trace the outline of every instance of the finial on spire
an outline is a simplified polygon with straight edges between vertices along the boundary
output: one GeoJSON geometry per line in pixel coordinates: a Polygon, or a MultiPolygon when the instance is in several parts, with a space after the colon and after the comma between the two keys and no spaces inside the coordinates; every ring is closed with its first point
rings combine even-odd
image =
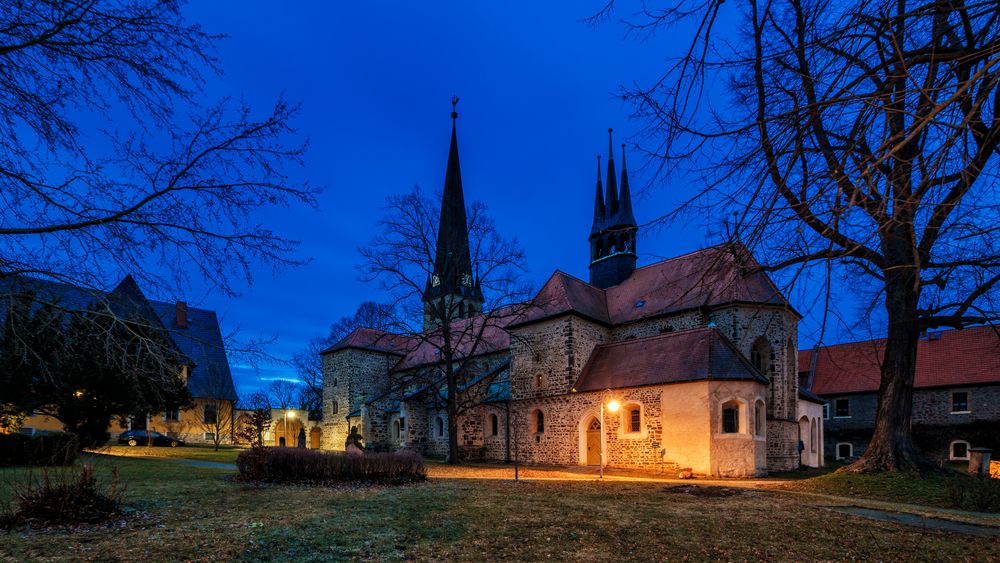
{"type": "Polygon", "coordinates": [[[609,127],[608,129],[609,137],[609,160],[613,160],[613,146],[612,135],[613,129],[609,127]]]}
{"type": "Polygon", "coordinates": [[[622,152],[622,162],[623,172],[625,171],[626,165],[625,154],[626,144],[622,142],[621,146],[622,152]]]}
{"type": "Polygon", "coordinates": [[[453,110],[450,117],[454,120],[458,117],[457,109],[457,105],[459,101],[458,95],[453,95],[451,99],[451,103],[453,107],[453,110]]]}

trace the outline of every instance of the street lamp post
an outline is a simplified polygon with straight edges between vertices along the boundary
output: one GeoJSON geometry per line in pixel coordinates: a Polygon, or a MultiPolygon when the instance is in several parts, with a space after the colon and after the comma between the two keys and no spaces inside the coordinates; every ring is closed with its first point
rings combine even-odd
{"type": "MultiPolygon", "coordinates": [[[[603,479],[603,470],[605,463],[605,431],[604,416],[605,404],[602,396],[600,411],[600,460],[599,469],[600,479],[603,479]]],[[[609,411],[613,413],[618,411],[620,405],[616,400],[612,399],[607,405],[609,411]]]]}
{"type": "Polygon", "coordinates": [[[290,410],[286,409],[286,413],[283,419],[284,425],[284,429],[283,434],[284,432],[285,444],[287,448],[288,446],[287,422],[287,418],[295,418],[295,412],[290,410]]]}

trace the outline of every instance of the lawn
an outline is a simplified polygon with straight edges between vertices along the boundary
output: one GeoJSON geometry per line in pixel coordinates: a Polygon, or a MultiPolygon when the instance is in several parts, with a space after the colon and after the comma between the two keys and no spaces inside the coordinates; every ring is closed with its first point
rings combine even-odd
{"type": "Polygon", "coordinates": [[[212,446],[195,446],[191,445],[174,448],[168,447],[140,446],[133,447],[122,445],[107,445],[93,452],[115,456],[164,457],[179,458],[204,461],[234,464],[237,456],[244,448],[229,446],[221,446],[217,452],[212,446]]]}
{"type": "MultiPolygon", "coordinates": [[[[980,559],[1000,548],[1000,539],[957,535],[871,520],[830,511],[818,505],[832,504],[802,495],[746,489],[723,489],[730,497],[676,492],[675,484],[584,480],[511,482],[505,479],[433,478],[427,483],[396,488],[320,488],[277,486],[259,488],[231,483],[231,471],[193,467],[170,461],[94,455],[90,459],[106,473],[114,462],[128,485],[128,501],[138,512],[122,527],[92,527],[75,530],[0,532],[0,558],[17,560],[51,558],[154,560],[202,559],[299,560],[340,559],[500,560],[723,559],[980,559]]],[[[6,487],[22,470],[0,469],[0,498],[10,494],[6,487]]],[[[717,490],[697,487],[692,492],[717,490]]]]}

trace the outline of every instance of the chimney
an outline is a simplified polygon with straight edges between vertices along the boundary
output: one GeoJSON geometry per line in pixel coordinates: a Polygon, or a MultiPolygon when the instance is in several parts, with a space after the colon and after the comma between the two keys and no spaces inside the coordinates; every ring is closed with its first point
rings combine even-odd
{"type": "Polygon", "coordinates": [[[180,328],[187,328],[188,324],[187,303],[183,301],[177,301],[175,307],[175,325],[180,328]]]}

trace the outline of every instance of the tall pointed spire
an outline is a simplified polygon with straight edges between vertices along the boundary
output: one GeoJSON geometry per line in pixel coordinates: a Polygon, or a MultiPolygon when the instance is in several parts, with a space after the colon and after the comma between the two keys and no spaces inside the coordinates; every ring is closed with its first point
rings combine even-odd
{"type": "Polygon", "coordinates": [[[633,225],[636,223],[633,212],[630,191],[625,154],[625,146],[624,142],[621,146],[622,152],[622,168],[620,194],[619,207],[620,211],[619,215],[620,217],[619,221],[623,223],[633,225]]]}
{"type": "Polygon", "coordinates": [[[462,306],[461,310],[471,312],[481,310],[482,296],[479,284],[474,280],[471,261],[468,229],[458,150],[457,131],[457,97],[453,97],[451,117],[453,121],[437,237],[433,270],[423,296],[424,301],[429,304],[442,297],[459,300],[468,299],[476,306],[470,308],[462,306]]]}
{"type": "Polygon", "coordinates": [[[605,217],[605,208],[603,196],[603,188],[601,174],[600,155],[597,155],[597,177],[595,194],[594,213],[592,227],[592,233],[600,230],[603,225],[605,217]]]}
{"type": "Polygon", "coordinates": [[[619,207],[617,183],[615,168],[613,157],[612,128],[608,128],[609,140],[609,158],[607,168],[606,196],[605,201],[606,215],[609,217],[615,215],[618,211],[619,207]]]}

